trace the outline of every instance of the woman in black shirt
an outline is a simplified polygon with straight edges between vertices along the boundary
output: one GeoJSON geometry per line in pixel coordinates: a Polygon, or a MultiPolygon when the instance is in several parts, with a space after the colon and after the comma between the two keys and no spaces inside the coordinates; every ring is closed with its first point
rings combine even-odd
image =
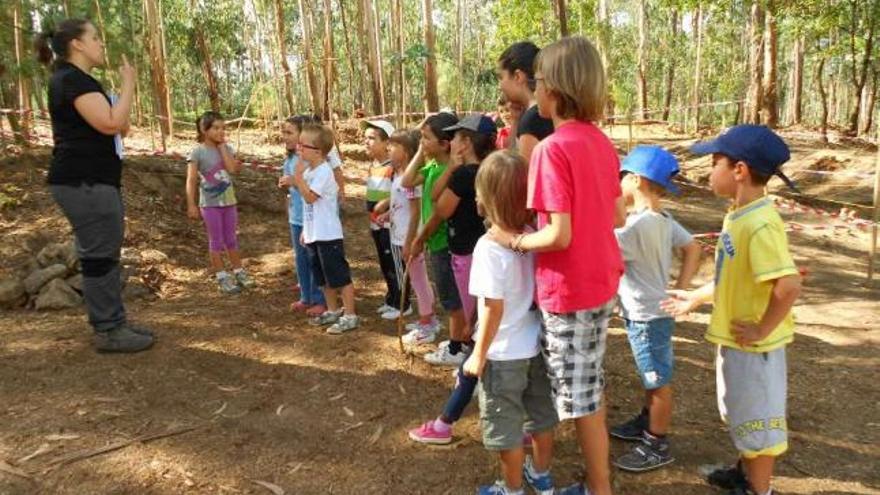
{"type": "Polygon", "coordinates": [[[103,44],[94,26],[87,20],[69,19],[60,23],[55,30],[43,33],[36,41],[38,57],[46,65],[55,58],[48,93],[54,144],[48,182],[52,194],[72,226],[83,275],[83,292],[88,311],[89,320],[95,331],[94,345],[99,352],[136,352],[149,348],[153,342],[152,331],[132,325],[127,321],[122,298],[119,260],[124,231],[124,215],[120,187],[122,163],[115,146],[115,135],[127,132],[135,80],[135,70],[124,59],[120,72],[122,87],[119,99],[114,106],[100,84],[88,73],[104,61],[103,44]]]}

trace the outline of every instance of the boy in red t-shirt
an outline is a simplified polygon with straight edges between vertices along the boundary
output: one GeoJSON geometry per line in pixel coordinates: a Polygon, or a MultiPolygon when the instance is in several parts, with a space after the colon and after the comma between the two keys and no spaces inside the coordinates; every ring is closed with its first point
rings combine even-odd
{"type": "Polygon", "coordinates": [[[556,493],[563,495],[591,494],[610,495],[609,443],[602,395],[604,384],[603,362],[608,322],[624,266],[613,229],[626,221],[619,180],[619,160],[611,142],[592,122],[600,118],[605,102],[604,71],[596,48],[582,37],[569,37],[547,46],[538,55],[535,74],[537,103],[540,115],[553,120],[555,132],[536,145],[531,157],[527,206],[537,213],[538,232],[511,237],[492,232],[501,243],[521,252],[536,252],[537,301],[543,315],[544,327],[542,346],[553,388],[553,397],[560,420],[574,419],[586,470],[588,487],[579,482],[556,493]]]}

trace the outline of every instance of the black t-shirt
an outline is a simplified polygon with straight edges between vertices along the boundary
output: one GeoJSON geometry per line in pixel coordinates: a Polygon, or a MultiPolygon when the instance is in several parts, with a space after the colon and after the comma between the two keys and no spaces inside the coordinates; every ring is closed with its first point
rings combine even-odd
{"type": "Polygon", "coordinates": [[[101,85],[95,79],[72,64],[60,62],[50,79],[48,92],[49,106],[52,123],[54,144],[52,160],[48,176],[48,184],[71,185],[102,183],[119,187],[121,176],[121,161],[115,150],[114,136],[102,134],[87,123],[74,107],[74,100],[79,96],[98,91],[110,102],[101,85]]]}
{"type": "Polygon", "coordinates": [[[517,137],[527,134],[532,135],[540,141],[554,132],[553,120],[540,117],[537,105],[533,105],[523,113],[517,127],[517,137]]]}
{"type": "Polygon", "coordinates": [[[479,164],[468,164],[460,167],[452,173],[447,186],[460,200],[456,209],[448,220],[448,243],[450,252],[457,255],[471,255],[478,240],[486,232],[482,217],[478,215],[476,202],[475,181],[479,164]]]}

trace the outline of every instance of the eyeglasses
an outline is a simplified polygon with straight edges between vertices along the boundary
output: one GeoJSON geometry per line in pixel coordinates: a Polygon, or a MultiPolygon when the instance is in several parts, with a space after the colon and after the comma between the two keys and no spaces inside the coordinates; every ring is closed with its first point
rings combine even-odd
{"type": "Polygon", "coordinates": [[[297,147],[300,148],[315,150],[319,150],[321,148],[314,146],[310,145],[301,143],[299,143],[298,142],[297,147]]]}

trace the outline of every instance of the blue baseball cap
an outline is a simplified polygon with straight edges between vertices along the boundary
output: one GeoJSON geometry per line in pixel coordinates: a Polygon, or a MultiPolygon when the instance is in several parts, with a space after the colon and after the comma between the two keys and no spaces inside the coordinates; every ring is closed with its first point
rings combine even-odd
{"type": "Polygon", "coordinates": [[[465,129],[482,134],[490,135],[497,133],[497,127],[494,121],[489,117],[483,114],[473,114],[465,116],[454,125],[444,128],[443,131],[452,132],[465,129]]]}
{"type": "Polygon", "coordinates": [[[735,160],[744,162],[751,168],[763,174],[770,175],[775,175],[781,178],[787,186],[797,191],[795,184],[781,172],[780,167],[790,159],[790,151],[785,142],[775,133],[767,127],[760,125],[743,124],[729,128],[713,140],[695,144],[689,149],[696,154],[704,154],[719,153],[727,156],[735,160]]]}
{"type": "Polygon", "coordinates": [[[621,171],[632,173],[650,180],[662,186],[672,193],[677,195],[680,193],[679,189],[672,181],[673,177],[679,173],[678,161],[673,155],[661,147],[643,145],[635,147],[624,159],[621,166],[621,171]]]}

